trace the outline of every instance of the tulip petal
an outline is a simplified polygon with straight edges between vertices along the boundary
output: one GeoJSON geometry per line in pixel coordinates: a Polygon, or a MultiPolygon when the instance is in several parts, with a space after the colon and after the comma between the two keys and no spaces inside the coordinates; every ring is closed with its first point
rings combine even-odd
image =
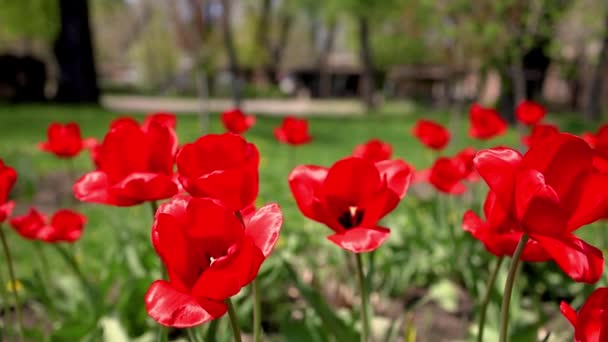
{"type": "Polygon", "coordinates": [[[141,203],[147,201],[154,201],[172,197],[177,193],[178,189],[177,184],[174,182],[173,177],[162,174],[137,172],[138,173],[132,173],[126,178],[120,182],[114,185],[108,190],[110,194],[115,200],[117,205],[131,205],[141,203]]]}
{"type": "Polygon", "coordinates": [[[355,253],[360,253],[369,252],[374,250],[384,243],[390,234],[390,230],[383,227],[377,227],[373,228],[353,228],[340,233],[333,234],[327,237],[328,239],[340,247],[348,251],[355,253]]]}
{"type": "Polygon", "coordinates": [[[577,314],[575,310],[568,304],[566,302],[562,301],[560,304],[560,310],[564,317],[570,322],[573,327],[577,327],[577,314]]]}
{"type": "Polygon", "coordinates": [[[271,203],[259,209],[248,220],[245,225],[245,233],[252,239],[254,243],[260,250],[266,258],[272,251],[279,237],[280,230],[283,223],[283,217],[279,204],[271,203]]]}
{"type": "Polygon", "coordinates": [[[572,235],[561,238],[557,238],[540,234],[531,234],[530,237],[539,242],[563,271],[575,281],[591,284],[597,282],[601,277],[604,266],[604,259],[601,251],[595,247],[572,235]]]}
{"type": "Polygon", "coordinates": [[[227,305],[221,302],[204,301],[202,306],[193,296],[179,292],[172,288],[170,284],[163,280],[158,280],[152,283],[145,296],[145,305],[149,316],[159,323],[166,326],[181,328],[192,327],[212,320],[221,317],[227,310],[227,305]]]}
{"type": "Polygon", "coordinates": [[[187,237],[199,240],[197,244],[204,249],[208,257],[217,258],[223,255],[225,251],[242,238],[245,234],[243,225],[232,210],[219,201],[211,198],[192,198],[188,204],[187,213],[187,221],[185,227],[187,237]]]}
{"type": "Polygon", "coordinates": [[[413,170],[407,163],[402,160],[396,159],[398,160],[386,160],[374,163],[380,173],[381,177],[386,183],[389,189],[393,190],[399,197],[401,200],[406,194],[412,178],[413,170]]]}
{"type": "MultiPolygon", "coordinates": [[[[79,200],[85,202],[108,204],[116,204],[116,199],[111,196],[109,192],[109,188],[111,185],[107,174],[101,171],[94,171],[86,174],[76,181],[76,182],[73,186],[73,192],[75,197],[79,200]]],[[[137,203],[124,203],[124,205],[132,205],[137,203]]]]}
{"type": "Polygon", "coordinates": [[[579,177],[583,175],[591,168],[593,161],[593,152],[587,143],[579,137],[565,133],[561,133],[550,136],[539,144],[528,151],[522,160],[522,167],[534,169],[541,173],[545,176],[546,183],[554,188],[560,198],[565,198],[579,177]]]}
{"type": "Polygon", "coordinates": [[[13,201],[8,201],[0,206],[0,223],[4,222],[8,216],[10,216],[15,206],[15,202],[13,201]]]}
{"type": "Polygon", "coordinates": [[[509,148],[501,147],[479,151],[474,159],[474,165],[479,174],[486,182],[490,188],[499,198],[505,207],[510,208],[512,199],[514,179],[517,170],[522,159],[522,155],[517,151],[509,148]]]}
{"type": "Polygon", "coordinates": [[[321,187],[327,176],[328,169],[323,167],[311,165],[302,165],[293,169],[288,178],[290,188],[292,193],[299,208],[303,215],[318,222],[325,223],[327,216],[319,201],[319,195],[321,187]]]}
{"type": "Polygon", "coordinates": [[[596,221],[604,217],[608,211],[608,199],[606,196],[605,189],[608,189],[608,174],[597,173],[593,172],[584,177],[580,177],[567,199],[568,202],[564,205],[567,208],[571,208],[572,213],[568,222],[568,231],[571,232],[583,226],[596,221]]]}
{"type": "Polygon", "coordinates": [[[375,193],[381,188],[382,184],[379,171],[372,162],[361,158],[349,157],[336,162],[330,169],[321,188],[322,195],[325,199],[325,203],[332,204],[335,202],[348,203],[351,205],[356,205],[375,193]]]}
{"type": "Polygon", "coordinates": [[[214,260],[209,267],[201,275],[194,286],[192,292],[197,298],[201,297],[208,298],[213,300],[222,301],[238,293],[241,288],[249,284],[255,277],[264,259],[264,257],[261,251],[250,238],[245,238],[239,243],[232,246],[228,251],[227,255],[214,260]]]}

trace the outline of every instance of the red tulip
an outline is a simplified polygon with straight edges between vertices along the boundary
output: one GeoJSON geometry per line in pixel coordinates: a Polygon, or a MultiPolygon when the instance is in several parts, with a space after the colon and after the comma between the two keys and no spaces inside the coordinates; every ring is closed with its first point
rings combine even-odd
{"type": "Polygon", "coordinates": [[[394,209],[406,193],[412,173],[410,167],[402,160],[390,160],[374,163],[363,158],[349,157],[337,162],[329,169],[319,166],[305,165],[296,167],[289,175],[289,184],[293,195],[301,212],[308,218],[324,224],[335,232],[327,238],[343,249],[356,253],[368,252],[377,248],[389,237],[390,229],[377,226],[379,220],[394,209]]]}
{"type": "Polygon", "coordinates": [[[169,280],[158,280],[152,283],[145,296],[146,310],[151,317],[162,325],[181,328],[190,327],[221,317],[227,310],[225,300],[235,295],[255,278],[262,263],[268,257],[277,241],[283,220],[279,206],[275,204],[266,205],[249,218],[245,218],[244,226],[232,210],[217,200],[209,198],[194,198],[187,196],[176,196],[167,203],[161,205],[155,216],[152,232],[152,242],[168,273],[169,280]]]}
{"type": "Polygon", "coordinates": [[[64,241],[67,242],[75,242],[81,237],[86,220],[85,216],[79,213],[66,209],[59,210],[53,215],[50,221],[41,213],[32,207],[27,214],[20,216],[13,217],[10,221],[12,226],[22,237],[32,240],[39,240],[51,243],[64,241]]]}
{"type": "Polygon", "coordinates": [[[50,124],[47,131],[48,142],[39,143],[39,148],[43,151],[55,154],[56,156],[64,158],[70,158],[79,154],[83,149],[91,146],[95,143],[95,139],[82,139],[80,128],[76,123],[72,122],[65,125],[54,123],[50,124]]]}
{"type": "Polygon", "coordinates": [[[177,163],[179,179],[185,190],[195,197],[211,197],[219,199],[235,211],[245,208],[254,201],[258,193],[258,177],[259,155],[257,148],[240,136],[232,133],[212,134],[201,137],[193,143],[184,145],[177,155],[177,163]]]}
{"type": "Polygon", "coordinates": [[[522,137],[522,143],[527,146],[531,147],[543,140],[555,134],[559,133],[559,129],[557,126],[549,124],[536,124],[533,128],[531,134],[527,136],[522,137]]]}
{"type": "Polygon", "coordinates": [[[525,100],[518,104],[516,108],[516,118],[521,122],[525,124],[530,126],[538,124],[545,116],[546,110],[543,106],[533,101],[525,100]]]}
{"type": "Polygon", "coordinates": [[[276,139],[280,142],[292,145],[301,145],[310,142],[312,138],[309,134],[308,129],[308,121],[305,119],[300,119],[293,117],[286,117],[283,121],[280,127],[275,128],[274,133],[276,139]]]}
{"type": "Polygon", "coordinates": [[[421,119],[416,124],[413,129],[412,133],[421,143],[434,150],[442,150],[448,143],[450,139],[450,132],[445,128],[441,125],[433,121],[421,119]]]}
{"type": "Polygon", "coordinates": [[[13,187],[17,179],[17,175],[16,171],[12,168],[5,165],[2,159],[0,159],[0,223],[4,222],[9,215],[11,214],[15,204],[14,201],[8,201],[9,194],[13,187]]]}
{"type": "Polygon", "coordinates": [[[539,243],[564,272],[576,281],[594,283],[600,278],[603,268],[603,257],[601,251],[576,237],[573,232],[583,226],[599,219],[608,210],[608,197],[603,190],[608,188],[608,175],[597,173],[593,168],[593,151],[582,139],[568,134],[560,133],[543,140],[529,150],[525,156],[514,150],[507,148],[496,148],[480,151],[474,161],[477,170],[497,197],[497,203],[502,206],[509,217],[530,239],[539,243]]]}
{"type": "MultiPolygon", "coordinates": [[[[471,210],[467,211],[464,215],[463,220],[463,229],[468,232],[476,239],[481,241],[489,252],[499,257],[508,256],[512,256],[520,239],[523,234],[523,230],[519,229],[515,220],[511,219],[505,211],[504,207],[497,203],[497,195],[490,191],[487,196],[484,206],[485,222],[471,210]]],[[[531,262],[551,261],[551,257],[536,240],[528,240],[521,257],[522,260],[531,262]]]]}
{"type": "Polygon", "coordinates": [[[461,182],[467,173],[465,168],[465,164],[456,158],[440,157],[434,163],[431,169],[424,170],[418,173],[416,177],[418,181],[428,182],[438,190],[444,193],[458,195],[462,194],[466,191],[466,187],[461,182]]]}
{"type": "Polygon", "coordinates": [[[477,104],[473,104],[470,109],[469,113],[471,126],[469,130],[469,136],[483,140],[489,139],[502,134],[507,130],[507,124],[500,116],[496,110],[483,107],[477,104]]]}
{"type": "Polygon", "coordinates": [[[236,108],[225,111],[221,114],[221,119],[224,126],[227,131],[233,133],[238,134],[242,134],[244,133],[255,124],[255,116],[251,115],[245,115],[240,109],[236,108]]]}
{"type": "Polygon", "coordinates": [[[96,151],[94,159],[98,166],[97,170],[86,174],[75,183],[73,189],[75,195],[80,201],[120,206],[130,206],[144,202],[169,198],[177,193],[178,187],[173,177],[173,169],[175,154],[177,150],[177,137],[173,128],[167,124],[166,118],[153,116],[147,118],[144,124],[140,127],[136,121],[130,118],[123,118],[115,120],[112,124],[102,143],[96,151]]]}
{"type": "Polygon", "coordinates": [[[388,143],[384,142],[379,139],[372,139],[361,145],[356,146],[353,152],[353,156],[362,158],[367,159],[373,162],[377,162],[390,159],[392,155],[392,146],[388,143]]]}
{"type": "Polygon", "coordinates": [[[574,339],[575,342],[601,342],[608,341],[608,288],[597,288],[588,298],[581,308],[578,313],[565,302],[561,302],[560,309],[565,318],[571,323],[575,330],[574,339]]]}

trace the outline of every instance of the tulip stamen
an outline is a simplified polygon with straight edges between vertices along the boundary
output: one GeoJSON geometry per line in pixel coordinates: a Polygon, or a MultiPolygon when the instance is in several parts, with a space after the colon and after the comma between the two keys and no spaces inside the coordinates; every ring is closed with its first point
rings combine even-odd
{"type": "Polygon", "coordinates": [[[349,206],[347,211],[344,212],[338,219],[338,220],[343,227],[347,229],[351,228],[356,227],[361,223],[363,219],[364,211],[355,206],[349,206]]]}

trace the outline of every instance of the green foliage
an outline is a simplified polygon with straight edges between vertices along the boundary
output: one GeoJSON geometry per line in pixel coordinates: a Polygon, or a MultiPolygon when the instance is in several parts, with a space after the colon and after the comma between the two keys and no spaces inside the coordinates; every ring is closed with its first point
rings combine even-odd
{"type": "MultiPolygon", "coordinates": [[[[447,124],[448,116],[423,107],[397,115],[379,115],[371,117],[310,118],[310,126],[314,141],[293,151],[287,146],[277,144],[271,130],[280,123],[281,118],[258,116],[256,125],[245,136],[261,150],[259,203],[278,202],[285,216],[283,231],[273,254],[266,260],[259,274],[263,297],[264,320],[269,341],[351,341],[357,334],[357,313],[336,305],[328,284],[336,283],[349,290],[356,283],[342,251],[325,239],[331,230],[303,217],[292,198],[285,178],[292,167],[289,156],[294,151],[298,163],[327,165],[351,153],[355,145],[376,136],[393,144],[395,156],[407,160],[419,170],[428,167],[432,158],[409,133],[416,120],[423,115],[447,124]]],[[[160,277],[160,262],[150,243],[151,212],[148,206],[122,208],[75,203],[69,198],[59,198],[51,206],[72,207],[84,213],[88,219],[83,238],[67,249],[74,253],[81,269],[95,289],[100,320],[95,325],[82,317],[91,317],[85,292],[58,252],[48,246],[42,246],[44,257],[40,257],[32,241],[26,241],[5,227],[17,264],[17,276],[25,288],[21,294],[29,307],[42,314],[33,316],[37,327],[45,327],[47,320],[54,322],[51,329],[27,329],[31,340],[72,341],[133,341],[149,341],[156,324],[147,317],[142,299],[150,283],[160,277]]],[[[479,213],[485,190],[480,183],[462,200],[435,195],[432,190],[420,188],[410,192],[399,207],[381,223],[391,229],[391,237],[378,251],[364,255],[364,263],[373,295],[385,305],[396,307],[397,314],[388,318],[398,323],[385,335],[398,338],[405,330],[409,340],[416,334],[423,339],[419,312],[426,306],[439,306],[444,314],[465,317],[475,316],[478,300],[484,292],[489,266],[495,263],[495,257],[486,252],[480,243],[461,230],[460,221],[465,210],[472,208],[479,213]],[[467,297],[473,308],[462,313],[461,296],[467,297]],[[423,294],[411,299],[410,291],[422,288],[423,294]]],[[[36,144],[43,139],[48,124],[53,121],[79,123],[84,136],[102,138],[111,120],[126,113],[111,113],[98,108],[56,106],[15,106],[0,108],[0,155],[7,164],[15,166],[20,174],[17,186],[12,195],[20,205],[18,213],[58,189],[47,181],[51,175],[64,172],[64,162],[37,150],[36,144]]],[[[524,267],[514,297],[523,304],[513,309],[513,336],[526,341],[549,318],[558,317],[558,299],[566,299],[577,307],[593,287],[572,283],[554,264],[542,263],[524,267]]],[[[190,142],[200,136],[197,115],[180,115],[177,126],[180,143],[190,142]]],[[[503,266],[493,292],[488,318],[487,336],[492,339],[506,272],[503,266]]],[[[244,332],[251,332],[251,305],[249,288],[244,290],[235,298],[244,332]]],[[[451,154],[474,141],[464,137],[465,123],[454,121],[451,125],[454,140],[446,153],[451,154]]],[[[590,241],[599,240],[598,246],[606,249],[608,241],[607,230],[599,231],[590,227],[581,232],[590,241]]],[[[81,174],[93,168],[86,152],[75,160],[76,168],[81,174]]],[[[228,341],[230,337],[227,321],[220,320],[217,327],[217,341],[228,341]]],[[[512,130],[492,143],[515,146],[519,136],[512,130]]],[[[223,132],[218,116],[212,116],[210,132],[223,132]]],[[[356,290],[350,305],[358,307],[356,290]]],[[[208,333],[211,323],[199,328],[208,333]]],[[[463,326],[473,321],[463,319],[463,326]]]]}
{"type": "Polygon", "coordinates": [[[59,21],[58,0],[0,0],[0,36],[4,36],[7,39],[38,39],[49,42],[55,38],[59,29],[59,21]]]}

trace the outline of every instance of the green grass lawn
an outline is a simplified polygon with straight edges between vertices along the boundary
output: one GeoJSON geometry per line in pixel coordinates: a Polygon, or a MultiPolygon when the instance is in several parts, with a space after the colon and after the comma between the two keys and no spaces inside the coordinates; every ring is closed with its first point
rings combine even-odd
{"type": "MultiPolygon", "coordinates": [[[[16,213],[23,213],[32,203],[53,210],[61,206],[74,207],[88,216],[88,221],[83,238],[73,246],[84,270],[95,281],[113,289],[105,300],[110,304],[109,315],[117,317],[131,336],[138,336],[153,326],[146,316],[141,298],[151,280],[159,277],[159,262],[153,251],[148,239],[151,222],[150,208],[144,206],[121,208],[76,203],[64,197],[61,204],[39,197],[39,191],[50,191],[59,186],[52,181],[55,174],[69,170],[67,163],[37,149],[37,143],[46,139],[46,128],[50,123],[75,121],[80,125],[84,137],[102,138],[113,118],[127,114],[142,118],[142,113],[112,113],[96,107],[32,106],[0,106],[0,158],[17,169],[20,178],[13,194],[19,205],[16,213]]],[[[339,271],[344,255],[324,238],[331,230],[302,217],[295,205],[287,184],[287,174],[297,164],[316,164],[328,166],[337,160],[350,154],[355,146],[371,138],[380,138],[392,144],[395,157],[404,159],[418,169],[428,167],[435,156],[414,139],[410,132],[416,120],[422,117],[429,117],[447,125],[453,133],[453,139],[445,154],[452,154],[469,145],[479,148],[500,145],[519,146],[516,129],[489,143],[474,142],[466,136],[467,121],[465,112],[452,119],[445,113],[420,109],[416,113],[348,118],[310,118],[310,129],[314,140],[311,144],[294,148],[277,143],[271,131],[280,124],[281,118],[258,116],[256,124],[244,137],[257,145],[261,153],[259,205],[270,202],[278,202],[284,211],[285,223],[276,253],[286,258],[295,256],[298,263],[318,272],[319,279],[348,278],[348,272],[339,271]],[[293,161],[288,153],[296,153],[293,161]]],[[[451,239],[445,232],[437,231],[437,224],[458,226],[466,204],[451,198],[444,203],[451,211],[448,218],[437,218],[435,203],[422,200],[410,194],[387,220],[387,226],[395,231],[384,255],[377,255],[378,269],[378,284],[387,284],[385,294],[390,297],[406,291],[413,285],[428,287],[437,282],[442,272],[450,269],[451,239]],[[388,269],[390,265],[403,267],[403,272],[388,269]]],[[[47,267],[57,293],[63,288],[70,288],[70,277],[62,277],[69,272],[52,248],[43,245],[44,260],[50,267],[44,265],[33,242],[23,240],[10,231],[9,240],[16,260],[18,277],[26,286],[25,296],[36,297],[39,289],[33,278],[47,267]]],[[[293,326],[289,313],[281,281],[290,278],[283,273],[273,272],[281,266],[278,255],[275,261],[269,261],[264,267],[267,284],[276,288],[268,292],[274,311],[269,314],[280,333],[289,336],[283,329],[293,326]]],[[[466,265],[470,260],[477,268],[462,272],[462,286],[481,291],[485,278],[483,273],[492,257],[487,255],[478,243],[461,234],[463,240],[462,251],[470,259],[460,260],[466,265]]],[[[178,115],[177,129],[180,144],[193,141],[202,134],[197,115],[178,115]]],[[[78,297],[65,296],[64,311],[72,313],[60,327],[65,330],[63,337],[76,335],[66,326],[78,321],[78,297]]],[[[88,153],[82,153],[73,163],[79,174],[89,171],[92,166],[88,153]]],[[[573,115],[558,119],[564,127],[578,132],[585,128],[573,115]]],[[[223,132],[218,116],[213,114],[209,131],[215,133],[223,132]]],[[[477,207],[484,198],[478,195],[468,201],[477,207]]],[[[552,265],[535,272],[553,272],[552,265]]],[[[563,281],[563,277],[556,277],[553,282],[563,281]]],[[[5,282],[7,272],[1,272],[5,282]]],[[[246,313],[251,309],[244,304],[246,313]]]]}

